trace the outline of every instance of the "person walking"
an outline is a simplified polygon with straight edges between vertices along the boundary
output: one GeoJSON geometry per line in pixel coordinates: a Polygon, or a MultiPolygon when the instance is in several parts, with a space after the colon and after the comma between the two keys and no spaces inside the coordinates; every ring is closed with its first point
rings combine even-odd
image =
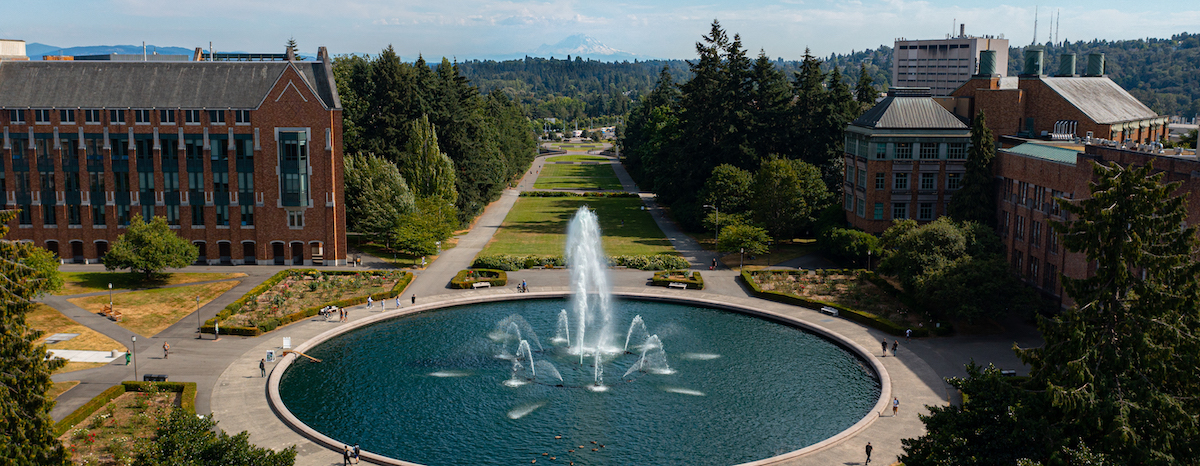
{"type": "Polygon", "coordinates": [[[265,367],[265,359],[260,359],[259,370],[260,368],[260,377],[265,377],[265,372],[266,374],[265,367]]]}
{"type": "Polygon", "coordinates": [[[367,306],[365,306],[369,309],[372,307],[373,303],[373,298],[370,296],[368,296],[367,301],[367,306]]]}
{"type": "Polygon", "coordinates": [[[400,295],[397,295],[395,299],[395,304],[397,309],[400,309],[401,307],[401,302],[400,295]]]}
{"type": "Polygon", "coordinates": [[[164,355],[164,359],[168,359],[169,355],[169,351],[170,347],[169,343],[165,342],[163,344],[164,355]]]}
{"type": "Polygon", "coordinates": [[[415,304],[416,300],[415,294],[416,293],[412,294],[411,299],[412,304],[416,305],[415,304]]]}
{"type": "Polygon", "coordinates": [[[871,454],[873,450],[873,448],[870,442],[869,441],[866,445],[865,449],[866,455],[866,459],[865,464],[869,464],[871,460],[871,454]]]}
{"type": "Polygon", "coordinates": [[[353,447],[352,451],[352,455],[355,464],[358,464],[361,451],[359,444],[356,443],[353,447]]]}
{"type": "Polygon", "coordinates": [[[350,464],[350,448],[348,445],[344,445],[343,452],[343,466],[349,466],[350,464]]]}
{"type": "Polygon", "coordinates": [[[906,343],[910,342],[911,340],[912,331],[910,327],[909,329],[907,329],[905,333],[906,335],[906,343]]]}
{"type": "Polygon", "coordinates": [[[896,416],[898,412],[899,405],[900,403],[897,398],[894,397],[892,404],[893,414],[893,416],[896,416]]]}
{"type": "Polygon", "coordinates": [[[898,340],[894,340],[893,344],[892,345],[892,351],[893,357],[895,357],[898,349],[898,340]]]}
{"type": "Polygon", "coordinates": [[[885,339],[881,341],[881,342],[883,354],[883,357],[886,357],[888,348],[888,343],[887,345],[886,339],[885,339]]]}

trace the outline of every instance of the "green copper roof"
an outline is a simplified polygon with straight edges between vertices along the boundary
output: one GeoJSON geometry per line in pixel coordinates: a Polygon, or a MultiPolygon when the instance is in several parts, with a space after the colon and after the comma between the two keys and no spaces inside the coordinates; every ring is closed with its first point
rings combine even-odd
{"type": "Polygon", "coordinates": [[[1042,144],[1030,143],[1026,143],[1007,149],[1002,149],[1002,151],[1015,154],[1044,159],[1052,161],[1074,165],[1077,160],[1076,156],[1080,152],[1075,150],[1042,144]]]}

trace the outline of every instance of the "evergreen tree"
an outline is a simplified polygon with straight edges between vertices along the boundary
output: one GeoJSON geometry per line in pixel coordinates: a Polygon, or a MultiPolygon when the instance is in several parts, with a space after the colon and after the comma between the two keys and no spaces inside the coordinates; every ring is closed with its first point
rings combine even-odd
{"type": "MultiPolygon", "coordinates": [[[[0,239],[0,458],[7,464],[25,465],[64,464],[67,460],[66,452],[54,434],[54,423],[49,414],[55,403],[44,395],[53,383],[50,378],[52,371],[66,364],[63,359],[48,359],[45,346],[33,344],[43,333],[28,326],[25,319],[33,306],[31,300],[51,290],[57,270],[57,262],[51,253],[32,244],[0,239]]],[[[15,218],[17,211],[2,211],[0,215],[0,238],[8,234],[7,224],[15,218]]]]}
{"type": "Polygon", "coordinates": [[[759,55],[753,64],[751,81],[752,87],[750,97],[752,104],[752,123],[750,142],[755,152],[759,157],[774,154],[785,156],[791,153],[792,149],[788,140],[792,124],[790,120],[793,95],[791,84],[783,73],[778,70],[762,50],[759,55]]]}
{"type": "Polygon", "coordinates": [[[1195,227],[1187,225],[1186,198],[1172,196],[1181,183],[1163,183],[1164,173],[1154,173],[1153,164],[1138,168],[1095,164],[1090,197],[1081,201],[1057,200],[1075,221],[1052,224],[1067,251],[1082,253],[1096,266],[1089,278],[1062,277],[1064,288],[1077,304],[1057,317],[1042,319],[1039,325],[1046,343],[1042,347],[1017,351],[1030,368],[1034,384],[1043,388],[1056,409],[1060,409],[1066,435],[1079,438],[1089,447],[1128,464],[1196,464],[1200,459],[1200,361],[1200,270],[1195,227]]]}
{"type": "Polygon", "coordinates": [[[143,273],[146,279],[168,268],[181,268],[193,264],[198,259],[198,248],[188,241],[180,237],[170,229],[165,217],[155,217],[148,223],[140,216],[135,216],[125,232],[121,234],[102,260],[107,270],[124,269],[143,273]]]}
{"type": "Polygon", "coordinates": [[[971,144],[966,165],[966,172],[960,189],[953,194],[947,209],[948,215],[959,221],[971,221],[994,227],[996,223],[996,202],[992,162],[995,156],[995,141],[991,131],[986,125],[985,115],[981,109],[973,123],[971,131],[971,144]]]}
{"type": "Polygon", "coordinates": [[[395,164],[374,155],[355,154],[344,158],[345,167],[344,172],[348,225],[351,230],[368,235],[374,240],[389,246],[395,242],[399,229],[403,224],[404,216],[414,210],[414,197],[406,181],[395,164]]]}
{"type": "Polygon", "coordinates": [[[860,65],[860,76],[855,91],[855,99],[860,105],[862,113],[874,106],[879,95],[878,91],[874,86],[874,82],[867,70],[865,62],[860,65]]]}
{"type": "Polygon", "coordinates": [[[794,126],[791,143],[795,148],[793,154],[795,158],[817,166],[825,165],[827,152],[824,147],[820,147],[814,142],[822,138],[821,132],[828,128],[820,122],[823,108],[826,103],[824,82],[825,76],[820,67],[820,61],[811,55],[807,47],[800,66],[800,71],[796,73],[793,88],[795,94],[794,117],[794,126]]]}
{"type": "Polygon", "coordinates": [[[407,183],[416,197],[436,196],[453,203],[457,200],[457,192],[455,188],[455,168],[453,163],[445,153],[441,152],[438,142],[436,131],[425,114],[419,119],[411,121],[407,147],[402,157],[399,171],[403,181],[407,183]]]}

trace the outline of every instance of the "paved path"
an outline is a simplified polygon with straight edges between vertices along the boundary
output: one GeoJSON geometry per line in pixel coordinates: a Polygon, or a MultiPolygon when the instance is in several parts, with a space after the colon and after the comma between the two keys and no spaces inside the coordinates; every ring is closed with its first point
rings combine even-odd
{"type": "MultiPolygon", "coordinates": [[[[175,381],[198,381],[197,411],[212,412],[224,430],[232,432],[250,431],[252,443],[276,449],[294,445],[298,448],[297,465],[330,465],[340,463],[340,454],[317,445],[284,426],[265,401],[264,378],[259,377],[257,365],[268,349],[280,349],[283,337],[291,337],[293,347],[341,324],[317,318],[301,321],[257,338],[223,337],[218,341],[195,339],[195,315],[189,316],[153,338],[138,338],[138,373],[166,373],[175,381]],[[160,340],[171,342],[172,349],[169,360],[162,357],[160,340]]],[[[900,415],[875,414],[870,425],[848,440],[785,465],[861,464],[863,447],[869,440],[875,447],[874,459],[888,465],[901,451],[900,439],[922,435],[923,426],[916,415],[927,411],[922,406],[943,404],[955,398],[942,378],[963,375],[962,365],[971,360],[1027,372],[1010,349],[1014,342],[1027,347],[1041,344],[1037,331],[1019,322],[1005,322],[1008,330],[1001,335],[936,338],[903,343],[897,357],[880,357],[893,382],[887,389],[902,401],[900,415]]],[[[663,231],[694,268],[705,270],[705,291],[653,289],[654,293],[708,299],[756,307],[781,313],[827,328],[873,350],[886,335],[845,320],[833,318],[807,309],[751,298],[732,269],[706,270],[715,254],[705,250],[665,218],[649,193],[639,193],[663,231]]],[[[472,230],[417,276],[406,294],[416,294],[418,304],[452,301],[468,296],[515,293],[514,286],[485,290],[449,290],[448,281],[459,270],[466,268],[492,237],[522,190],[530,189],[546,157],[539,157],[514,190],[506,190],[500,199],[487,207],[472,230]]],[[[132,369],[120,361],[99,368],[56,375],[54,381],[81,380],[82,384],[61,397],[52,417],[58,420],[107,387],[133,377],[132,369]]],[[[242,266],[234,267],[187,267],[184,272],[238,271],[248,273],[242,283],[200,310],[200,319],[207,319],[243,293],[285,267],[271,266],[242,266]]],[[[81,323],[123,342],[133,334],[106,319],[73,306],[62,297],[48,297],[45,301],[81,323]]],[[[510,273],[510,284],[526,280],[534,291],[562,291],[568,288],[569,274],[563,270],[524,270],[510,273]]],[[[612,270],[613,283],[617,292],[646,293],[650,271],[612,270]]],[[[621,165],[613,165],[624,187],[631,192],[639,191],[621,165]]],[[[359,306],[351,308],[352,321],[378,314],[359,306]]],[[[63,266],[63,270],[99,271],[99,266],[63,266]]],[[[782,264],[788,266],[806,266],[806,261],[782,264]]],[[[406,295],[403,306],[411,307],[406,295]]]]}

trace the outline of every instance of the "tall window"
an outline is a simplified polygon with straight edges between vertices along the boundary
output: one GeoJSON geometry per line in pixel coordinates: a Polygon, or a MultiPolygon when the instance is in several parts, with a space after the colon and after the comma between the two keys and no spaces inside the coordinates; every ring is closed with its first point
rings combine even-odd
{"type": "Polygon", "coordinates": [[[241,211],[240,216],[241,226],[254,226],[254,205],[241,205],[240,208],[241,211]]]}
{"type": "Polygon", "coordinates": [[[163,191],[170,192],[174,192],[179,191],[179,185],[180,185],[178,172],[163,172],[164,182],[163,191]]]}
{"type": "Polygon", "coordinates": [[[151,111],[147,109],[139,109],[137,110],[133,110],[135,124],[149,124],[151,119],[151,111]]]}
{"type": "Polygon", "coordinates": [[[950,143],[948,146],[948,159],[966,159],[966,143],[950,143]]]}
{"type": "Polygon", "coordinates": [[[1023,240],[1025,231],[1025,218],[1020,215],[1016,216],[1014,237],[1018,240],[1023,240]]]}
{"type": "Polygon", "coordinates": [[[84,109],[85,121],[86,124],[100,124],[101,120],[101,110],[97,109],[84,109]]]}
{"type": "Polygon", "coordinates": [[[907,203],[893,203],[893,208],[892,219],[897,220],[908,219],[907,208],[907,203]]]}
{"type": "Polygon", "coordinates": [[[1031,237],[1030,241],[1031,247],[1035,248],[1039,247],[1040,242],[1041,230],[1041,222],[1035,221],[1031,221],[1030,229],[1031,237]]]}
{"type": "Polygon", "coordinates": [[[923,221],[932,220],[934,215],[934,203],[919,203],[918,219],[923,221]]]}
{"type": "Polygon", "coordinates": [[[67,109],[59,110],[60,124],[75,124],[75,110],[67,109]]]}
{"type": "Polygon", "coordinates": [[[125,124],[125,110],[110,110],[109,114],[110,120],[110,124],[125,124]]]}
{"type": "Polygon", "coordinates": [[[118,225],[123,226],[129,226],[131,219],[131,207],[128,205],[117,205],[117,219],[118,225]]]}
{"type": "Polygon", "coordinates": [[[225,193],[229,191],[229,174],[226,172],[219,172],[217,173],[213,173],[213,192],[218,193],[225,193]]]}
{"type": "Polygon", "coordinates": [[[874,204],[873,220],[883,220],[884,216],[884,204],[878,202],[874,204]]]}
{"type": "Polygon", "coordinates": [[[215,206],[216,220],[216,225],[223,226],[229,226],[229,213],[227,205],[221,205],[219,206],[215,206]]]}
{"type": "Polygon", "coordinates": [[[167,125],[174,125],[176,122],[176,117],[175,110],[167,110],[159,110],[159,120],[160,124],[167,125]]]}
{"type": "Polygon", "coordinates": [[[894,173],[893,190],[905,190],[909,189],[909,173],[894,173]]]}
{"type": "Polygon", "coordinates": [[[234,110],[236,124],[250,124],[250,110],[234,110]]]}
{"type": "Polygon", "coordinates": [[[885,173],[880,172],[875,174],[875,190],[881,190],[886,188],[886,184],[885,173]]]}
{"type": "Polygon", "coordinates": [[[253,173],[245,172],[240,172],[237,174],[238,190],[240,195],[252,197],[254,192],[254,182],[253,173]]]}
{"type": "Polygon", "coordinates": [[[1058,237],[1056,233],[1052,230],[1048,230],[1047,234],[1048,238],[1047,242],[1048,244],[1047,248],[1048,252],[1053,253],[1057,253],[1058,247],[1058,237]]]}
{"type": "Polygon", "coordinates": [[[51,119],[50,117],[51,113],[51,109],[34,109],[34,120],[36,124],[49,124],[51,119]]]}
{"type": "Polygon", "coordinates": [[[167,221],[169,225],[180,225],[179,210],[179,205],[169,205],[165,207],[167,221]]]}
{"type": "Polygon", "coordinates": [[[56,214],[55,209],[53,205],[42,205],[41,207],[43,214],[43,224],[47,226],[56,226],[56,214]]]}
{"type": "Polygon", "coordinates": [[[97,204],[93,203],[91,207],[92,211],[92,218],[94,226],[102,226],[106,224],[106,206],[102,204],[97,204]]]}
{"type": "Polygon", "coordinates": [[[190,208],[193,226],[205,226],[203,211],[203,207],[197,203],[193,203],[190,208]]]}
{"type": "Polygon", "coordinates": [[[920,143],[920,159],[938,159],[938,144],[934,143],[920,143]]]}
{"type": "Polygon", "coordinates": [[[148,223],[154,218],[154,207],[153,203],[148,205],[142,205],[142,216],[144,221],[148,223]]]}
{"type": "Polygon", "coordinates": [[[1057,266],[1048,262],[1047,261],[1043,284],[1043,288],[1053,292],[1056,287],[1057,275],[1057,266]]]}
{"type": "Polygon", "coordinates": [[[21,109],[10,109],[9,112],[9,117],[10,123],[16,124],[25,123],[25,110],[21,109]]]}
{"type": "Polygon", "coordinates": [[[304,225],[304,211],[288,211],[288,224],[290,228],[302,228],[304,225]]]}
{"type": "Polygon", "coordinates": [[[201,110],[183,110],[185,122],[185,124],[200,124],[201,114],[201,110]]]}
{"type": "Polygon", "coordinates": [[[936,182],[938,174],[936,173],[921,173],[920,190],[936,190],[936,182]]]}
{"type": "Polygon", "coordinates": [[[875,146],[875,159],[886,159],[886,151],[887,143],[876,143],[875,146]]]}
{"type": "Polygon", "coordinates": [[[89,175],[90,183],[89,181],[90,190],[93,192],[99,192],[101,193],[105,191],[105,186],[104,179],[105,181],[104,173],[100,172],[90,172],[89,175]]]}
{"type": "Polygon", "coordinates": [[[153,192],[154,190],[154,172],[138,172],[139,187],[139,191],[146,193],[153,192]]]}
{"type": "MultiPolygon", "coordinates": [[[[204,172],[188,172],[189,186],[189,191],[196,192],[203,192],[204,184],[204,172]]],[[[193,203],[199,204],[202,200],[192,200],[193,203]]]]}
{"type": "Polygon", "coordinates": [[[860,217],[865,217],[865,200],[859,197],[856,201],[856,214],[860,217]]]}
{"type": "Polygon", "coordinates": [[[283,132],[279,134],[280,139],[279,150],[279,167],[281,175],[281,189],[282,205],[292,207],[308,205],[308,187],[309,187],[307,136],[306,132],[283,132]]]}
{"type": "Polygon", "coordinates": [[[956,190],[961,187],[962,173],[947,173],[946,188],[948,190],[956,190]]]}
{"type": "Polygon", "coordinates": [[[225,125],[225,112],[222,110],[208,110],[209,123],[215,125],[225,125]]]}
{"type": "Polygon", "coordinates": [[[857,186],[865,189],[867,177],[866,169],[857,169],[857,186]]]}
{"type": "Polygon", "coordinates": [[[895,159],[912,159],[912,152],[913,150],[912,143],[895,143],[895,159]]]}

